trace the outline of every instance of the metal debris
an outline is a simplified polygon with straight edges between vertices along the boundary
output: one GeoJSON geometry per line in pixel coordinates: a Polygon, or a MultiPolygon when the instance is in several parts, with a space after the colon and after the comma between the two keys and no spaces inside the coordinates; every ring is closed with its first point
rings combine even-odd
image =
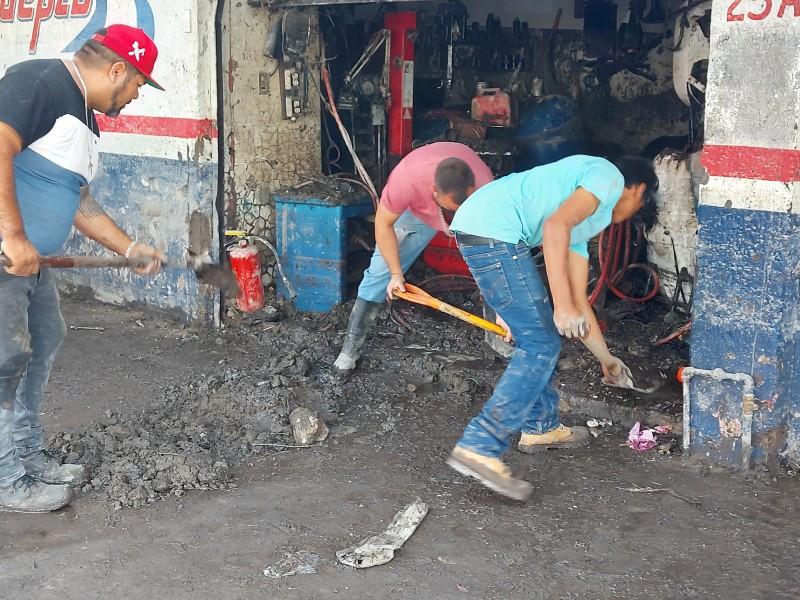
{"type": "Polygon", "coordinates": [[[644,488],[637,487],[633,488],[618,488],[628,492],[641,493],[666,493],[681,500],[693,506],[698,507],[702,506],[700,502],[681,495],[668,488],[658,488],[648,487],[644,488]]]}

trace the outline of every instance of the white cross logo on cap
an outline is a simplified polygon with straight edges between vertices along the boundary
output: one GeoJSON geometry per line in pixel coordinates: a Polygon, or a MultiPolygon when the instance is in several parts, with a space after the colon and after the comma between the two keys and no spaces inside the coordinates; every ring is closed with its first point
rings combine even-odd
{"type": "Polygon", "coordinates": [[[132,46],[133,50],[127,54],[130,56],[134,56],[137,62],[139,61],[141,56],[145,54],[147,48],[140,48],[138,40],[134,42],[132,46]]]}

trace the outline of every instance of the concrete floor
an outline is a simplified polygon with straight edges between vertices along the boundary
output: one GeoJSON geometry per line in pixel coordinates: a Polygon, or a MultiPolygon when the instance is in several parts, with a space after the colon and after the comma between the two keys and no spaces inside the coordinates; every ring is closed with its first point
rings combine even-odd
{"type": "MultiPolygon", "coordinates": [[[[800,590],[800,499],[797,480],[760,471],[744,475],[683,464],[680,457],[636,452],[622,445],[627,431],[617,427],[601,435],[590,448],[531,456],[509,451],[508,464],[536,485],[536,498],[528,504],[510,503],[451,471],[443,461],[463,427],[485,399],[483,387],[477,395],[432,390],[422,394],[400,394],[389,385],[373,383],[393,375],[365,369],[343,387],[338,420],[356,432],[306,449],[276,449],[235,464],[236,487],[230,491],[188,492],[180,497],[168,496],[144,508],[114,511],[101,490],[83,494],[67,509],[48,515],[0,514],[0,598],[31,599],[308,599],[346,598],[501,599],[617,598],[790,599],[800,590]],[[384,529],[397,511],[419,496],[431,507],[426,519],[389,564],[357,571],[336,563],[335,552],[384,529]],[[298,550],[319,556],[316,573],[273,579],[263,576],[264,569],[298,550]],[[631,491],[643,488],[666,488],[675,493],[631,491]]],[[[79,431],[110,408],[124,414],[149,407],[167,385],[202,378],[225,362],[253,360],[259,348],[230,345],[236,337],[183,329],[131,311],[67,299],[63,308],[68,325],[101,327],[105,330],[71,330],[53,372],[44,419],[49,431],[79,431]]]]}

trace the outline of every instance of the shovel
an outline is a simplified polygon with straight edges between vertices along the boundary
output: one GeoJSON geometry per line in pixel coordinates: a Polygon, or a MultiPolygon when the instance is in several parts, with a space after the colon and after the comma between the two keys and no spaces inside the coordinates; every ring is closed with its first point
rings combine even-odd
{"type": "MultiPolygon", "coordinates": [[[[465,321],[504,338],[507,332],[501,327],[484,319],[445,303],[430,295],[420,288],[410,284],[406,283],[407,292],[394,291],[394,295],[405,300],[430,307],[465,321]]],[[[616,382],[610,382],[603,378],[602,382],[606,385],[635,391],[646,394],[654,392],[663,386],[667,379],[665,374],[659,370],[640,366],[631,367],[626,366],[622,374],[616,382]]],[[[603,364],[613,364],[613,358],[607,348],[603,351],[598,347],[594,349],[603,357],[603,364]]],[[[587,347],[595,345],[590,342],[587,347]]]]}
{"type": "Polygon", "coordinates": [[[621,377],[615,382],[608,381],[604,378],[600,381],[607,386],[633,390],[645,394],[649,394],[654,392],[661,388],[666,382],[667,378],[666,374],[656,368],[638,365],[632,367],[626,366],[621,377]]]}
{"type": "Polygon", "coordinates": [[[408,301],[430,307],[455,317],[504,338],[508,334],[503,328],[497,325],[470,313],[443,302],[432,296],[420,288],[410,284],[406,283],[406,292],[394,291],[394,295],[408,301]]]}
{"type": "MultiPolygon", "coordinates": [[[[210,257],[197,255],[190,252],[185,259],[169,258],[161,263],[163,267],[192,270],[200,282],[213,286],[220,289],[227,294],[236,295],[239,290],[234,274],[229,270],[218,264],[212,262],[210,257]]],[[[53,268],[144,268],[151,263],[150,257],[137,256],[128,258],[122,257],[72,256],[44,256],[39,260],[42,265],[53,268]]],[[[0,267],[14,266],[7,257],[0,255],[0,267]]]]}

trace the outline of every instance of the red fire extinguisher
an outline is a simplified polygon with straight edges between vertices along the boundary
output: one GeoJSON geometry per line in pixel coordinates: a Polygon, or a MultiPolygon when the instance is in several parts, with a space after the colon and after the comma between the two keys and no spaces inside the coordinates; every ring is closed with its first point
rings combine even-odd
{"type": "Polygon", "coordinates": [[[237,296],[237,307],[244,312],[253,312],[265,307],[264,287],[261,277],[261,265],[258,248],[255,244],[251,244],[247,239],[243,238],[238,241],[237,245],[229,250],[229,259],[231,268],[235,275],[240,290],[237,296]]]}

